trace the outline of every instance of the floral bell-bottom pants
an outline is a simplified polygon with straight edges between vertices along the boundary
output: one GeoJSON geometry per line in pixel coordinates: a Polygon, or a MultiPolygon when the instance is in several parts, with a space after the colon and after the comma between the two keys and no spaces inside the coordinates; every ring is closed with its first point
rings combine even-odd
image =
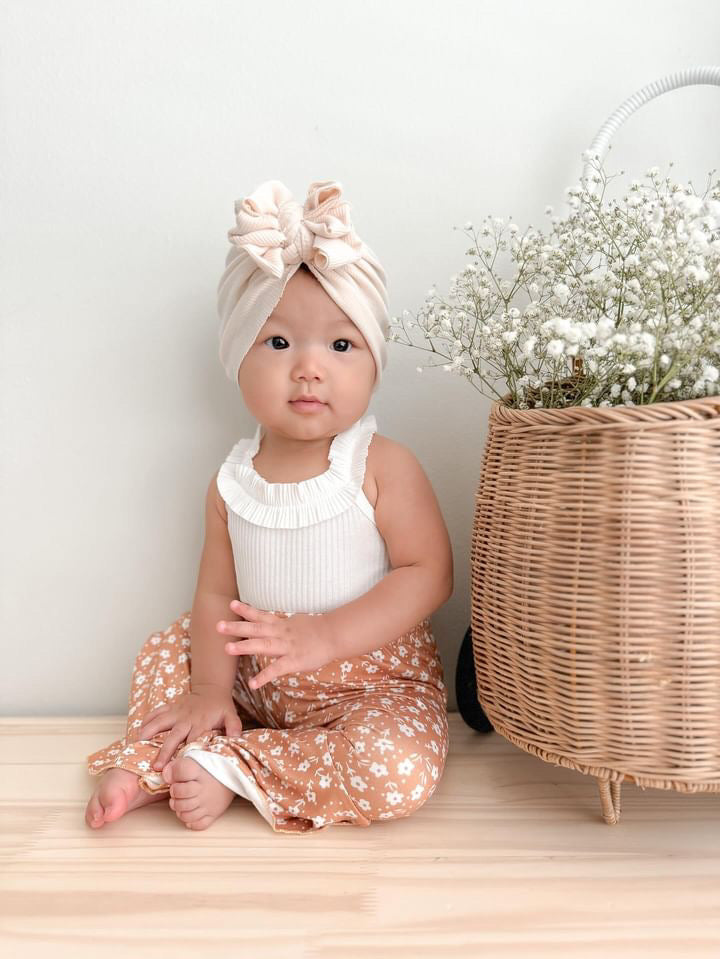
{"type": "MultiPolygon", "coordinates": [[[[260,689],[250,689],[247,682],[274,658],[258,654],[239,656],[233,698],[244,729],[239,736],[228,737],[216,729],[193,741],[180,743],[171,759],[189,755],[219,780],[253,804],[276,832],[302,832],[334,825],[370,826],[371,821],[407,817],[433,795],[444,769],[449,745],[446,689],[443,670],[428,618],[406,633],[371,653],[330,662],[316,671],[289,674],[267,682],[260,689]]],[[[136,738],[145,716],[156,707],[169,703],[191,688],[190,612],[184,613],[166,630],[151,635],[140,649],[133,669],[126,736],[86,758],[91,776],[117,766],[138,774],[141,787],[150,794],[169,793],[169,787],[151,765],[169,731],[161,731],[146,741],[136,738]]]]}

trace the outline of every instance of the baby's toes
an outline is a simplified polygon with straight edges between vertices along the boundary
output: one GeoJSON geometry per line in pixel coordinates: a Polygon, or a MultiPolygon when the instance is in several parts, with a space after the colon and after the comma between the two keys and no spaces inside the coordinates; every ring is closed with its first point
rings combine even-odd
{"type": "Polygon", "coordinates": [[[192,822],[186,822],[185,824],[187,828],[199,831],[206,829],[215,821],[214,817],[207,815],[200,819],[192,822]]]}
{"type": "Polygon", "coordinates": [[[196,806],[194,808],[181,810],[176,808],[176,816],[182,821],[187,824],[194,823],[202,819],[207,817],[207,812],[204,807],[196,806]]]}
{"type": "Polygon", "coordinates": [[[177,814],[190,812],[199,808],[200,802],[198,797],[187,798],[189,799],[171,798],[169,801],[170,808],[174,810],[177,814]]]}

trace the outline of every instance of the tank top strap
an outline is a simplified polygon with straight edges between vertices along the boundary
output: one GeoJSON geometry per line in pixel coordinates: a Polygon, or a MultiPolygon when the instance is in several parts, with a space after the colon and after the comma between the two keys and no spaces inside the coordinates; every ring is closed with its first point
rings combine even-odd
{"type": "Polygon", "coordinates": [[[377,426],[375,415],[365,414],[350,427],[333,438],[328,455],[330,467],[318,476],[295,483],[269,483],[255,471],[252,461],[259,449],[263,433],[262,425],[258,424],[254,438],[241,440],[234,445],[217,474],[217,484],[219,492],[227,506],[235,514],[256,525],[279,528],[296,528],[310,525],[332,518],[350,507],[357,499],[363,484],[369,445],[377,426]]]}

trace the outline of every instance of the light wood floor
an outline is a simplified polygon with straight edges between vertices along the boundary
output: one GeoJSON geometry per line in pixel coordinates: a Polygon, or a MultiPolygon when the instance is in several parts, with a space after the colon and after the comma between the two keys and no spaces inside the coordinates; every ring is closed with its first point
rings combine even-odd
{"type": "Polygon", "coordinates": [[[451,755],[435,796],[413,816],[360,828],[341,826],[301,835],[275,834],[252,805],[238,797],[225,815],[204,832],[185,829],[164,801],[146,806],[95,832],[84,825],[84,807],[96,781],[85,772],[85,755],[123,734],[124,717],[0,720],[0,954],[6,959],[33,957],[114,957],[166,959],[197,957],[323,959],[453,957],[528,959],[720,956],[720,794],[693,795],[623,786],[621,823],[608,827],[601,818],[596,781],[524,753],[497,735],[478,735],[451,713],[451,755]]]}

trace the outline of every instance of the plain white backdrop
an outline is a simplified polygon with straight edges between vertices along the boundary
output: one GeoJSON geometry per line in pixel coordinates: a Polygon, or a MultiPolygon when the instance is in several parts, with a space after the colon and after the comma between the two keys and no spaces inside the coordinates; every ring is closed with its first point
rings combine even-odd
{"type": "MultiPolygon", "coordinates": [[[[418,309],[433,282],[441,293],[466,262],[467,239],[452,227],[493,214],[540,226],[547,203],[565,213],[564,190],[581,176],[581,154],[609,114],[632,92],[670,72],[719,62],[720,7],[706,0],[607,0],[602,6],[555,0],[533,3],[518,0],[366,0],[362,3],[141,0],[1,0],[0,5],[0,280],[1,520],[0,573],[1,711],[9,716],[125,713],[134,656],[147,636],[191,607],[203,537],[205,487],[235,441],[256,428],[217,359],[216,285],[222,271],[235,200],[269,178],[281,179],[301,202],[312,179],[340,179],[359,233],[376,252],[387,271],[391,314],[418,309]]],[[[457,376],[439,370],[416,373],[428,354],[391,342],[382,386],[370,404],[380,431],[414,449],[436,490],[454,544],[455,594],[432,618],[453,709],[456,658],[470,618],[470,535],[490,401],[457,376]]],[[[607,167],[640,177],[648,166],[675,162],[674,172],[701,192],[720,148],[720,89],[696,86],[658,97],[631,117],[613,139],[607,167]]]]}

